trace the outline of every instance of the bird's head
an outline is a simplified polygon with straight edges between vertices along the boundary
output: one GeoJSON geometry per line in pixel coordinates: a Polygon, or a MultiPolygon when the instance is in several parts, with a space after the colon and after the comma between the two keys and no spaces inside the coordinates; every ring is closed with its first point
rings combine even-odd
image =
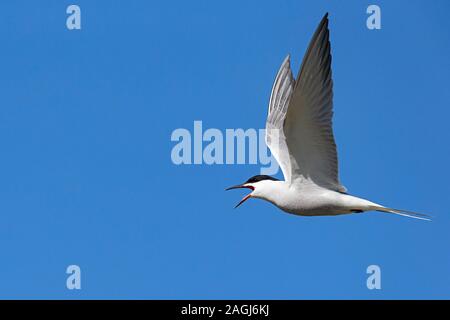
{"type": "Polygon", "coordinates": [[[275,181],[280,181],[273,177],[265,175],[257,175],[252,177],[242,184],[237,185],[230,187],[224,190],[228,190],[242,188],[246,188],[252,190],[252,192],[245,196],[235,207],[236,208],[247,200],[252,197],[257,198],[267,199],[270,193],[272,184],[275,181]]]}

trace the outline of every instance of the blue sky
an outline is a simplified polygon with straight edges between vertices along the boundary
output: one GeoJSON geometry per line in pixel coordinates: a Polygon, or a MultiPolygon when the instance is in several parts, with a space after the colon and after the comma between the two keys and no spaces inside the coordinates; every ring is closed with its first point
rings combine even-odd
{"type": "Polygon", "coordinates": [[[448,146],[450,40],[449,3],[444,1],[330,1],[13,1],[1,3],[0,116],[0,298],[272,298],[276,299],[323,298],[450,298],[450,273],[448,188],[450,152],[448,146]],[[237,210],[232,209],[244,192],[224,192],[224,188],[259,173],[260,165],[174,165],[171,160],[171,132],[177,128],[192,129],[194,120],[202,120],[204,128],[263,128],[273,78],[286,53],[290,53],[295,74],[314,29],[327,10],[330,14],[335,100],[334,130],[338,146],[341,180],[351,193],[390,206],[428,213],[435,217],[431,223],[378,213],[332,217],[305,218],[289,215],[262,201],[250,200],[237,210]],[[73,2],[81,7],[82,30],[66,30],[66,7],[73,2]],[[67,290],[65,268],[74,263],[82,269],[82,290],[67,290]],[[366,289],[366,268],[373,263],[382,267],[382,290],[366,289]],[[379,4],[382,14],[382,30],[366,29],[367,5],[379,4]]]}

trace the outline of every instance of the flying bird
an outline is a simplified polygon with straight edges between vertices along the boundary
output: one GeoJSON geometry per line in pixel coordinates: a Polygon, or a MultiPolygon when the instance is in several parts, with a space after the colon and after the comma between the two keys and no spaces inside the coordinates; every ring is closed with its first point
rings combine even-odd
{"type": "Polygon", "coordinates": [[[425,220],[430,220],[428,216],[423,214],[391,208],[348,194],[346,189],[340,182],[338,176],[338,160],[335,141],[332,128],[333,104],[333,88],[329,34],[327,13],[322,19],[311,40],[301,65],[297,78],[294,79],[290,66],[290,55],[285,58],[277,74],[272,88],[266,125],[266,143],[280,166],[285,180],[281,181],[271,176],[259,175],[252,177],[243,183],[226,189],[248,188],[252,191],[237,204],[236,208],[250,198],[258,198],[268,201],[284,211],[292,214],[304,216],[330,216],[371,211],[380,211],[425,220]]]}

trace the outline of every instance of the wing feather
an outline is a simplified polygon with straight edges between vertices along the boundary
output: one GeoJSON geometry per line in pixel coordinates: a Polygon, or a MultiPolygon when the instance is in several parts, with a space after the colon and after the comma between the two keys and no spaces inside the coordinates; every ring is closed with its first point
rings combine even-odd
{"type": "Polygon", "coordinates": [[[269,102],[269,106],[268,115],[266,123],[266,143],[275,158],[281,167],[285,180],[290,182],[291,174],[291,167],[289,154],[283,129],[283,127],[289,103],[295,83],[290,67],[290,57],[288,55],[283,62],[278,72],[273,85],[271,95],[269,102]]]}
{"type": "Polygon", "coordinates": [[[336,147],[332,127],[333,105],[333,85],[331,67],[331,59],[327,13],[316,30],[310,43],[302,63],[288,107],[285,117],[284,132],[288,149],[290,151],[291,183],[296,184],[311,183],[330,189],[342,192],[347,191],[340,183],[338,177],[338,161],[336,147]]]}

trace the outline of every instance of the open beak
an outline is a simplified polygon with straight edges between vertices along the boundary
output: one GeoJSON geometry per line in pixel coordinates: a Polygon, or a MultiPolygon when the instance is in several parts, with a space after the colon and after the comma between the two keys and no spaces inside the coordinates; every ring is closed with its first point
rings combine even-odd
{"type": "MultiPolygon", "coordinates": [[[[229,190],[243,188],[251,189],[253,192],[254,188],[253,186],[245,185],[238,185],[230,187],[224,190],[229,190]]],[[[251,197],[251,193],[250,193],[241,200],[235,207],[236,208],[238,207],[247,200],[251,197]]]]}

